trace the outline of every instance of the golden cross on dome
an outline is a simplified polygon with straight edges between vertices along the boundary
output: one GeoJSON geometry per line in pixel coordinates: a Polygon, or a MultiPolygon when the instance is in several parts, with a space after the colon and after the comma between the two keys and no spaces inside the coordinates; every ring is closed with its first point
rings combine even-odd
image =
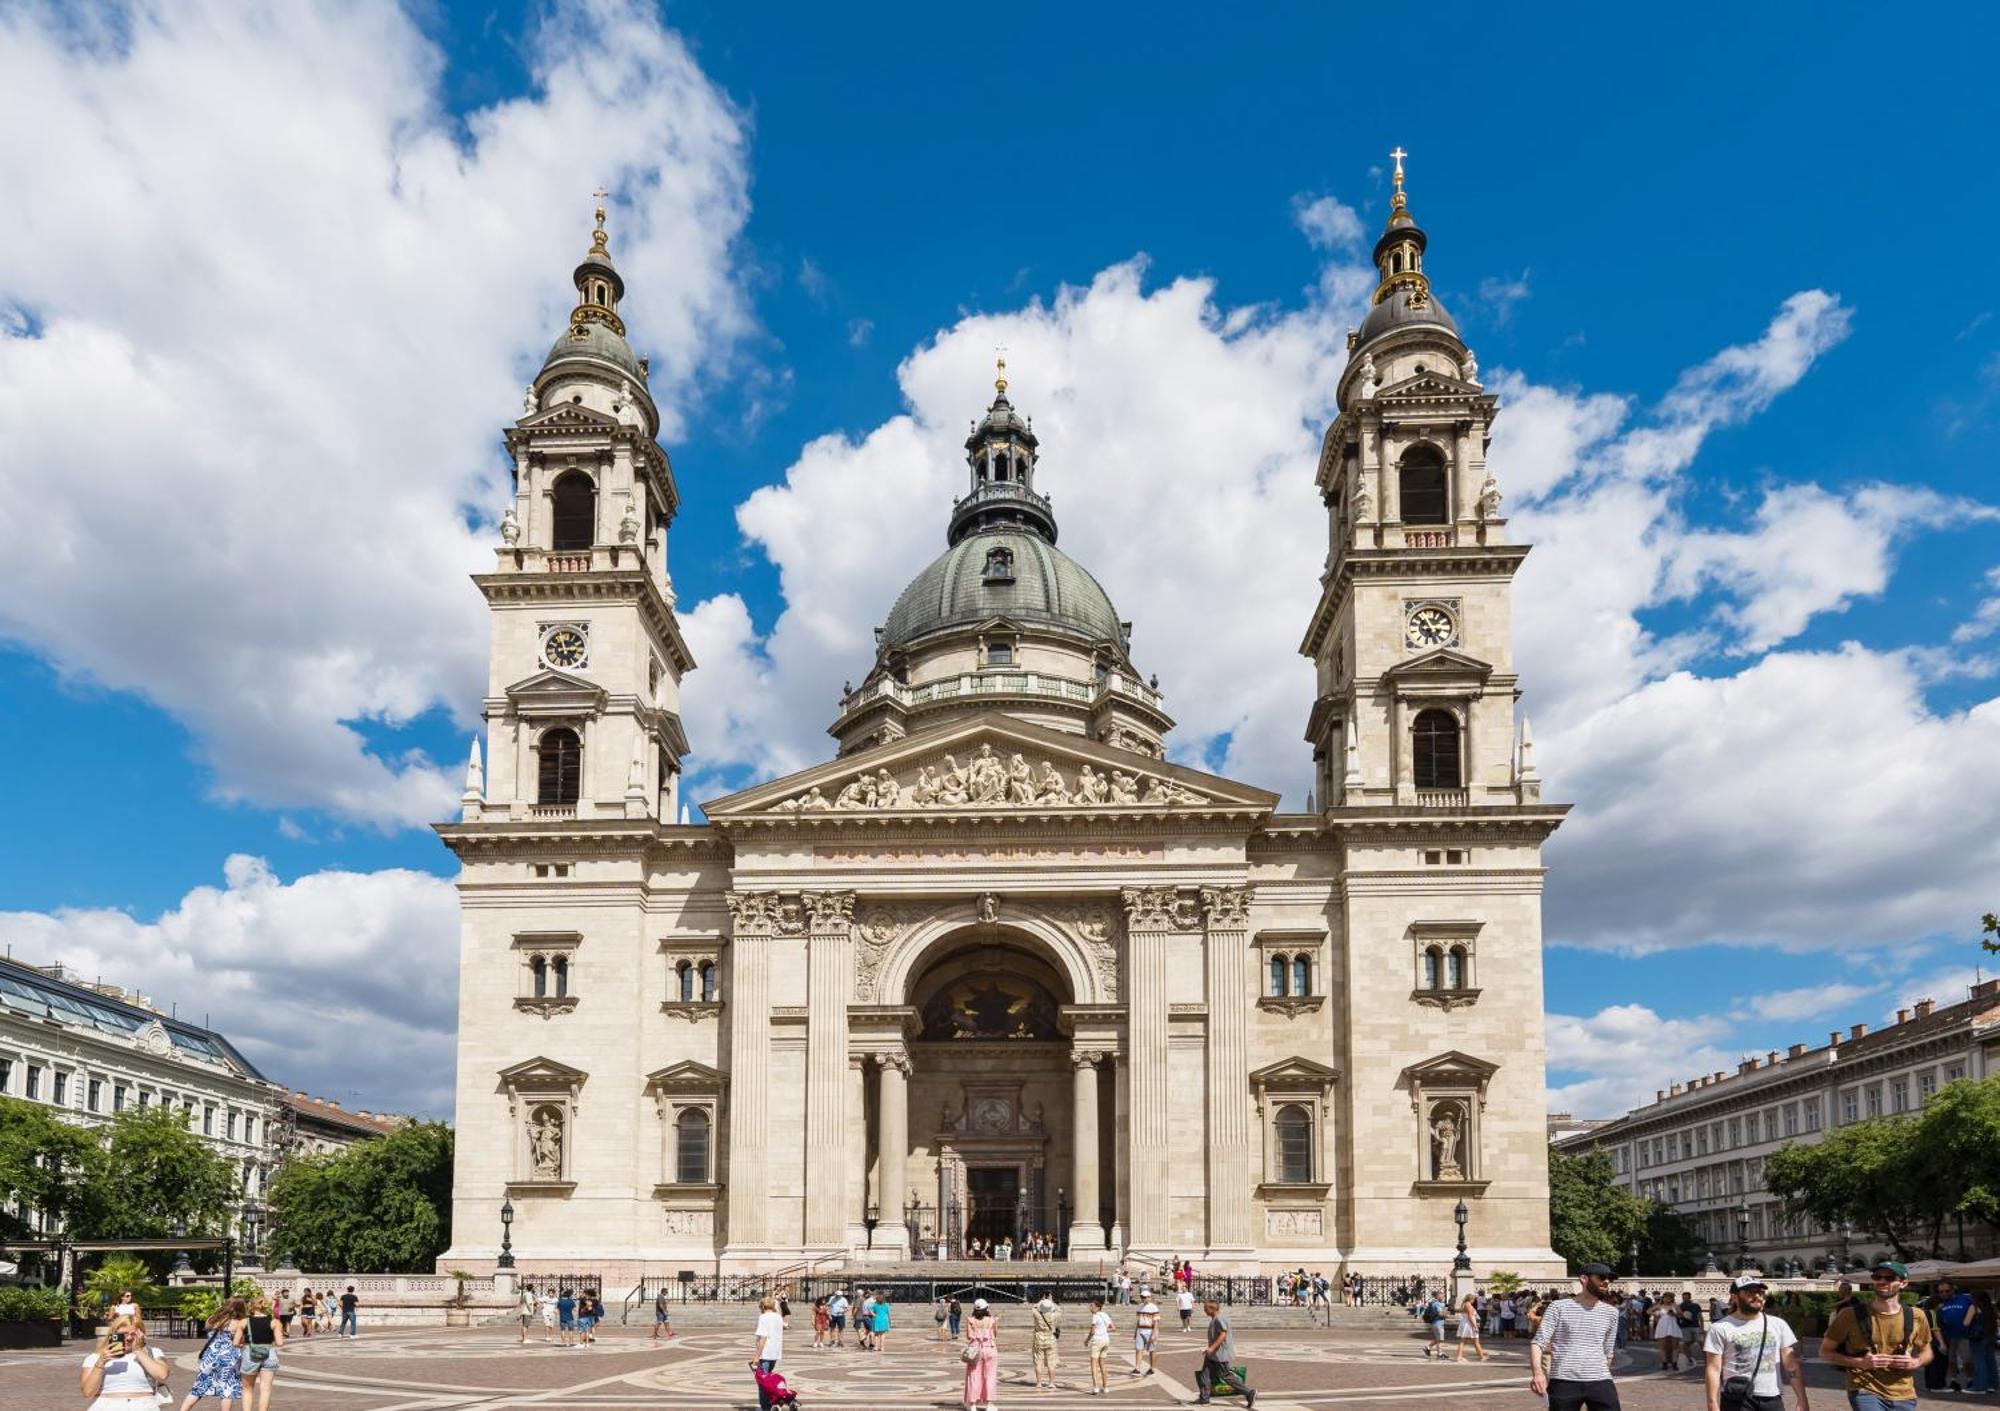
{"type": "Polygon", "coordinates": [[[1403,188],[1404,180],[1403,160],[1409,154],[1399,146],[1389,154],[1395,162],[1393,178],[1395,189],[1400,192],[1403,188]]]}
{"type": "Polygon", "coordinates": [[[596,227],[603,228],[606,217],[606,211],[604,203],[608,196],[608,191],[600,186],[592,194],[596,202],[595,217],[596,227]]]}
{"type": "Polygon", "coordinates": [[[1008,384],[1006,374],[1006,355],[1007,349],[1005,345],[996,345],[996,375],[995,386],[997,392],[1004,394],[1008,384]]]}

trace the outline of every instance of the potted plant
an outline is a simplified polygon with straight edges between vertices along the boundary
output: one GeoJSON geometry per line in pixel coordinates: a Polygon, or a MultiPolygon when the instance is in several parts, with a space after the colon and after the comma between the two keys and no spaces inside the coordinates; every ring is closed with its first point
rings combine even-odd
{"type": "Polygon", "coordinates": [[[61,1289],[26,1286],[0,1286],[0,1349],[9,1350],[36,1347],[59,1346],[61,1339],[61,1321],[65,1308],[65,1298],[61,1289]]]}
{"type": "Polygon", "coordinates": [[[456,1292],[447,1307],[447,1327],[465,1327],[470,1325],[468,1282],[473,1276],[468,1270],[450,1269],[447,1274],[456,1281],[456,1292]]]}

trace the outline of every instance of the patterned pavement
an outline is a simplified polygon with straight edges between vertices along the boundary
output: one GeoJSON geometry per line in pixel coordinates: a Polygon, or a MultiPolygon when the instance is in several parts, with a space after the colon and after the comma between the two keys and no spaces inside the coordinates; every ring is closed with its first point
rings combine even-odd
{"type": "MultiPolygon", "coordinates": [[[[752,1342],[745,1332],[692,1331],[669,1343],[650,1345],[641,1329],[611,1329],[596,1347],[574,1350],[534,1341],[522,1348],[513,1329],[384,1329],[345,1344],[329,1338],[288,1343],[274,1389],[273,1411],[506,1411],[510,1408],[576,1408],[580,1411],[714,1411],[757,1404],[746,1366],[752,1342]]],[[[1325,1411],[1390,1403],[1528,1411],[1546,1406],[1529,1392],[1523,1344],[1497,1346],[1489,1363],[1427,1364],[1418,1335],[1286,1330],[1241,1330],[1237,1349],[1265,1411],[1325,1411]]],[[[814,1351],[797,1338],[781,1369],[799,1392],[802,1411],[825,1407],[950,1411],[958,1407],[963,1378],[954,1346],[934,1342],[927,1327],[896,1335],[887,1352],[814,1351]]],[[[1064,1411],[1106,1406],[1130,1411],[1192,1402],[1200,1339],[1164,1329],[1156,1376],[1129,1376],[1114,1343],[1110,1396],[1090,1397],[1079,1343],[1067,1339],[1057,1392],[1036,1392],[1030,1381],[1025,1328],[1002,1317],[1000,1405],[1064,1411]]],[[[60,1352],[0,1353],[0,1411],[35,1411],[80,1405],[76,1371],[88,1345],[73,1345],[60,1352]]],[[[1649,1351],[1627,1354],[1619,1368],[1622,1400],[1631,1411],[1702,1407],[1700,1376],[1659,1374],[1649,1351]]],[[[197,1351],[191,1342],[171,1344],[176,1399],[193,1380],[197,1351]]],[[[1820,1401],[1831,1408],[1842,1401],[1826,1368],[1809,1379],[1820,1401]]]]}

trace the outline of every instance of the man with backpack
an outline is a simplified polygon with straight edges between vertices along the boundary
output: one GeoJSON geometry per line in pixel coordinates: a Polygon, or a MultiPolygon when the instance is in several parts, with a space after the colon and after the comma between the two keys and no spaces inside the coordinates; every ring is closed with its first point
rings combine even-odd
{"type": "Polygon", "coordinates": [[[1422,1321],[1427,1327],[1429,1340],[1424,1348],[1427,1361],[1444,1357],[1446,1336],[1446,1307],[1434,1293],[1427,1296],[1419,1315],[1422,1321]]]}
{"type": "Polygon", "coordinates": [[[1907,1282],[1907,1268],[1896,1261],[1880,1261],[1872,1272],[1873,1299],[1839,1308],[1818,1349],[1820,1359],[1845,1370],[1847,1391],[1852,1411],[1913,1411],[1918,1401],[1913,1374],[1933,1359],[1933,1331],[1927,1313],[1902,1303],[1900,1296],[1907,1282]]]}
{"type": "Polygon", "coordinates": [[[1767,1288],[1760,1274],[1744,1273],[1731,1282],[1729,1314],[1712,1322],[1703,1345],[1707,1411],[1783,1411],[1779,1374],[1781,1368],[1794,1389],[1798,1411],[1810,1411],[1795,1334],[1785,1320],[1765,1313],[1767,1288]]]}

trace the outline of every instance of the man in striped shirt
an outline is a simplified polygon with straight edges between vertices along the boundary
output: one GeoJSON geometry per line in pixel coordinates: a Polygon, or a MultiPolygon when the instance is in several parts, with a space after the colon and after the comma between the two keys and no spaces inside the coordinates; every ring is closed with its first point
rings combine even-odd
{"type": "Polygon", "coordinates": [[[1531,1388],[1537,1396],[1547,1395],[1549,1411],[1620,1411],[1620,1400],[1609,1370],[1619,1330],[1619,1308],[1609,1298],[1612,1270],[1601,1263],[1581,1267],[1577,1296],[1549,1304],[1530,1348],[1531,1388]]]}

